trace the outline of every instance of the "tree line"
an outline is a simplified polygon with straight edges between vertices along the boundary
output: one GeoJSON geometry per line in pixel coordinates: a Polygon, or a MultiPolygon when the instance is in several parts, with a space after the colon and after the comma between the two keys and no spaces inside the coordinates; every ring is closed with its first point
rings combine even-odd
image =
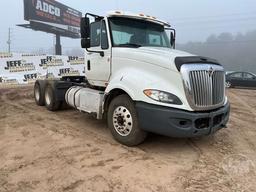
{"type": "Polygon", "coordinates": [[[244,71],[256,73],[256,31],[251,31],[244,34],[239,33],[233,36],[231,33],[222,33],[218,35],[210,35],[205,42],[189,42],[185,44],[178,44],[177,49],[183,50],[198,55],[210,57],[216,59],[223,64],[227,71],[244,71]]]}

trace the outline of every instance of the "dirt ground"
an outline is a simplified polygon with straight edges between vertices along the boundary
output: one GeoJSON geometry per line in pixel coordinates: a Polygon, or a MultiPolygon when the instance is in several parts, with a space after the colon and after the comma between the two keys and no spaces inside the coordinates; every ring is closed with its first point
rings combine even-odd
{"type": "Polygon", "coordinates": [[[145,143],[135,148],[129,148],[121,145],[113,140],[104,122],[96,120],[89,115],[81,113],[71,109],[53,113],[48,111],[43,107],[36,106],[33,98],[32,87],[22,87],[18,88],[0,88],[0,191],[23,192],[37,191],[48,192],[70,191],[93,192],[173,192],[182,192],[231,191],[238,192],[246,191],[251,192],[256,191],[256,97],[256,91],[250,90],[229,90],[228,94],[232,105],[231,119],[227,129],[220,130],[217,135],[194,139],[175,139],[151,134],[145,143]]]}

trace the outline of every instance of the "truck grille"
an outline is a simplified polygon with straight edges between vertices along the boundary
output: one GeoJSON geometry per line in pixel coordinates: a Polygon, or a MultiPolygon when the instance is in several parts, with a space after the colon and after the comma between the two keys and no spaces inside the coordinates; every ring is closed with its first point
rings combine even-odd
{"type": "Polygon", "coordinates": [[[186,65],[182,66],[181,72],[183,76],[185,88],[186,95],[189,102],[192,108],[196,110],[207,110],[216,108],[223,104],[225,97],[225,75],[223,67],[217,65],[199,64],[198,65],[194,64],[189,64],[191,65],[186,65]]]}

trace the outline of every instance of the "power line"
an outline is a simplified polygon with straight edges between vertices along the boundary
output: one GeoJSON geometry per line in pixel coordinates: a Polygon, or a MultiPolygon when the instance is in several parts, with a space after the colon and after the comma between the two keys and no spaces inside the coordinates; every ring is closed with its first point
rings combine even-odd
{"type": "Polygon", "coordinates": [[[240,40],[242,41],[236,40],[232,41],[228,41],[214,42],[206,42],[202,44],[236,44],[239,43],[237,44],[242,43],[249,43],[256,42],[256,40],[243,40],[245,41],[240,40]]]}
{"type": "Polygon", "coordinates": [[[222,17],[221,18],[225,17],[242,16],[255,16],[255,13],[251,12],[252,13],[236,13],[230,14],[216,15],[208,16],[210,15],[204,16],[188,17],[181,17],[175,18],[174,16],[173,20],[187,20],[200,19],[205,18],[203,19],[216,18],[222,17]]]}
{"type": "MultiPolygon", "coordinates": [[[[228,41],[224,41],[208,42],[197,42],[199,43],[195,42],[191,42],[191,43],[197,45],[195,44],[205,45],[220,44],[234,44],[239,43],[237,44],[242,43],[249,43],[256,42],[256,38],[255,40],[238,40],[228,41]]],[[[187,43],[184,44],[178,43],[178,45],[187,45],[187,43]]]]}
{"type": "Polygon", "coordinates": [[[256,29],[256,27],[252,25],[249,23],[244,22],[240,22],[239,24],[235,22],[228,22],[226,23],[205,23],[200,25],[194,24],[177,24],[173,24],[173,26],[177,29],[184,29],[182,28],[188,29],[199,30],[216,29],[225,28],[227,30],[226,28],[228,27],[238,27],[244,30],[245,28],[241,26],[246,26],[248,29],[248,27],[252,30],[256,29]]]}
{"type": "Polygon", "coordinates": [[[219,22],[219,23],[228,22],[242,22],[240,21],[244,22],[245,21],[256,20],[256,16],[252,16],[252,17],[239,18],[233,19],[235,18],[222,18],[210,19],[202,18],[198,20],[184,21],[180,22],[174,21],[173,23],[181,25],[195,24],[200,23],[205,23],[209,24],[219,22]]]}

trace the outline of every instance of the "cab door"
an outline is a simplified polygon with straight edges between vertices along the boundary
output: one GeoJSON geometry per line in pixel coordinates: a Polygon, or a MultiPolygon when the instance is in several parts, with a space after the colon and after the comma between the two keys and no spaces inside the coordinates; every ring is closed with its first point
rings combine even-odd
{"type": "Polygon", "coordinates": [[[109,39],[107,31],[108,31],[107,28],[105,20],[100,20],[102,21],[98,21],[91,23],[90,28],[90,36],[91,46],[88,50],[90,51],[86,53],[86,57],[85,59],[86,65],[85,70],[87,80],[88,78],[89,83],[95,86],[106,87],[107,84],[109,80],[111,71],[111,49],[109,45],[109,39]],[[101,51],[103,52],[102,56],[100,53],[94,52],[92,51],[101,51]]]}

